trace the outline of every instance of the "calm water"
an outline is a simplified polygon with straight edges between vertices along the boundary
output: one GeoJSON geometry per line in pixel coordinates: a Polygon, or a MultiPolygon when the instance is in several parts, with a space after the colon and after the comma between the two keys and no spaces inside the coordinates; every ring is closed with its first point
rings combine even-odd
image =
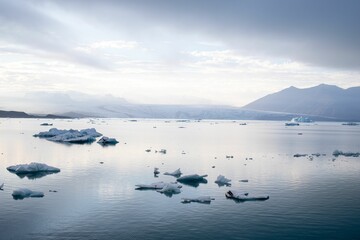
{"type": "Polygon", "coordinates": [[[339,123],[327,123],[309,124],[297,127],[285,127],[283,122],[248,121],[246,126],[239,125],[240,121],[209,121],[185,123],[173,121],[169,123],[162,120],[142,120],[131,122],[121,119],[96,120],[96,124],[91,124],[88,119],[76,120],[49,120],[55,127],[63,129],[80,129],[94,127],[106,136],[117,138],[121,142],[114,147],[103,147],[95,143],[88,145],[64,145],[32,137],[36,133],[47,130],[52,127],[39,126],[44,120],[0,119],[0,183],[5,182],[5,190],[0,192],[0,239],[305,239],[360,239],[360,158],[337,158],[334,162],[331,153],[336,149],[347,151],[360,151],[360,126],[343,126],[339,123]],[[173,177],[160,174],[158,178],[153,177],[153,167],[159,167],[162,173],[180,168],[184,174],[208,174],[208,183],[194,187],[185,185],[180,194],[169,197],[153,191],[134,191],[134,184],[161,181],[174,181],[173,177]],[[7,166],[35,161],[61,168],[62,172],[35,179],[21,178],[7,171],[7,166]],[[224,193],[230,189],[242,190],[252,194],[269,195],[268,201],[238,203],[225,198],[224,193]],[[44,198],[36,199],[13,200],[11,192],[19,186],[46,193],[44,198]],[[216,199],[210,205],[194,203],[184,205],[180,202],[182,197],[195,197],[209,194],[216,199]],[[213,182],[220,173],[233,180],[231,187],[219,187],[213,182]],[[315,157],[312,162],[307,158],[293,158],[294,153],[323,153],[327,156],[315,157]],[[148,149],[167,149],[167,155],[144,151],[148,149]],[[239,182],[240,179],[249,179],[248,183],[239,182]],[[234,155],[233,159],[227,159],[225,155],[234,155]],[[59,192],[48,192],[55,189],[59,192]]]}

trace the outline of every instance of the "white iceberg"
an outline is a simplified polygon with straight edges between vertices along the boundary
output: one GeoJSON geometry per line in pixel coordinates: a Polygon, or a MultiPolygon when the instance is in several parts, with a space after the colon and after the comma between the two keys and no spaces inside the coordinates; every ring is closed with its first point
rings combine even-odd
{"type": "Polygon", "coordinates": [[[7,170],[11,172],[20,174],[25,173],[46,172],[51,172],[55,173],[56,172],[60,172],[60,169],[55,167],[49,166],[45,164],[33,162],[29,164],[21,164],[7,167],[7,170]]]}
{"type": "Polygon", "coordinates": [[[200,175],[196,174],[192,174],[190,175],[186,175],[178,178],[177,181],[182,182],[180,181],[186,182],[197,181],[201,181],[206,180],[205,177],[209,176],[207,175],[200,175]]]}
{"type": "Polygon", "coordinates": [[[14,199],[22,199],[30,197],[34,197],[39,198],[44,197],[44,193],[42,192],[33,191],[29,189],[25,188],[20,188],[18,189],[13,191],[12,195],[14,199]]]}
{"type": "Polygon", "coordinates": [[[97,143],[98,143],[102,145],[117,145],[115,144],[119,143],[115,138],[111,138],[103,136],[97,143]]]}
{"type": "Polygon", "coordinates": [[[255,201],[268,200],[269,198],[269,196],[249,196],[249,194],[248,193],[244,193],[231,190],[231,191],[226,192],[225,195],[228,198],[234,199],[240,201],[255,201]]]}
{"type": "Polygon", "coordinates": [[[158,182],[150,184],[139,184],[135,185],[137,190],[142,190],[151,189],[160,190],[162,189],[169,184],[177,184],[175,185],[179,188],[183,187],[182,186],[176,183],[167,183],[160,181],[162,182],[158,182]]]}
{"type": "Polygon", "coordinates": [[[216,178],[218,179],[214,182],[221,186],[222,185],[230,185],[231,179],[227,179],[225,176],[221,175],[220,175],[216,178]]]}
{"type": "Polygon", "coordinates": [[[187,203],[196,202],[201,203],[210,204],[212,200],[215,200],[215,198],[211,198],[210,196],[200,196],[202,197],[192,198],[182,198],[182,203],[187,203]]]}
{"type": "Polygon", "coordinates": [[[180,177],[182,173],[181,174],[180,168],[170,173],[169,172],[165,172],[164,175],[168,175],[176,177],[180,177]]]}
{"type": "Polygon", "coordinates": [[[56,128],[52,128],[48,131],[39,133],[34,135],[34,137],[44,138],[50,141],[66,143],[80,143],[78,144],[86,143],[90,143],[95,141],[97,137],[103,136],[102,135],[102,134],[97,132],[94,128],[80,130],[72,130],[74,129],[66,130],[60,130],[56,128]]]}

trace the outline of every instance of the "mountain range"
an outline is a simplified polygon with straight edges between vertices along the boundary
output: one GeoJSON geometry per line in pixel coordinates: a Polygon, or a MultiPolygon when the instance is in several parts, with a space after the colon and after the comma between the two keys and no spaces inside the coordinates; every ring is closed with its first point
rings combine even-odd
{"type": "Polygon", "coordinates": [[[238,107],[213,105],[165,105],[143,104],[131,103],[122,98],[115,97],[110,95],[97,96],[76,92],[34,92],[23,97],[10,99],[1,98],[2,108],[7,105],[6,101],[11,102],[13,108],[18,109],[30,109],[38,115],[25,115],[0,113],[0,117],[39,117],[39,113],[46,115],[51,112],[56,116],[79,117],[147,118],[190,119],[231,119],[254,120],[289,120],[294,117],[300,116],[306,116],[317,121],[360,121],[360,87],[356,87],[345,89],[340,88],[336,86],[321,84],[321,85],[309,88],[300,89],[295,87],[290,87],[283,90],[266,96],[246,105],[242,108],[238,107]]]}
{"type": "Polygon", "coordinates": [[[354,87],[346,89],[331,85],[322,84],[314,87],[301,89],[294,87],[287,88],[279,92],[268,95],[253,102],[245,106],[244,109],[249,109],[263,111],[268,111],[306,115],[320,116],[335,119],[333,120],[354,121],[360,121],[360,87],[354,87]]]}

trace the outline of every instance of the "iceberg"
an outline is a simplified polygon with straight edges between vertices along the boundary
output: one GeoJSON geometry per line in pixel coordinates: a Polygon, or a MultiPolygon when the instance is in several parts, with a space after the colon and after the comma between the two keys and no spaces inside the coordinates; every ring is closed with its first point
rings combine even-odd
{"type": "Polygon", "coordinates": [[[32,136],[42,138],[44,138],[50,141],[65,143],[77,143],[79,144],[95,142],[96,138],[102,136],[102,134],[97,132],[94,128],[80,130],[72,130],[74,129],[66,130],[60,130],[56,128],[51,128],[49,131],[41,132],[32,136]]]}
{"type": "Polygon", "coordinates": [[[21,178],[26,177],[29,179],[34,179],[43,177],[47,175],[55,173],[60,172],[60,169],[55,167],[49,166],[45,164],[33,162],[29,164],[21,164],[7,167],[7,170],[18,175],[21,178]]]}
{"type": "Polygon", "coordinates": [[[285,126],[298,126],[301,124],[294,122],[288,122],[290,123],[285,123],[285,126]]]}
{"type": "Polygon", "coordinates": [[[194,202],[206,204],[210,204],[212,200],[215,200],[215,198],[211,198],[210,196],[200,196],[202,197],[192,198],[182,198],[181,202],[184,203],[189,203],[194,202]]]}
{"type": "Polygon", "coordinates": [[[182,186],[176,183],[169,183],[165,184],[163,188],[156,191],[162,193],[163,193],[169,196],[171,196],[173,194],[177,194],[181,192],[180,189],[182,186]]]}
{"type": "Polygon", "coordinates": [[[308,154],[294,154],[293,157],[304,157],[308,156],[308,154]]]}
{"type": "Polygon", "coordinates": [[[154,170],[154,175],[156,175],[160,173],[159,168],[155,167],[154,170]]]}
{"type": "Polygon", "coordinates": [[[268,200],[269,198],[269,196],[249,196],[249,193],[243,193],[235,191],[229,191],[225,193],[225,196],[228,198],[240,201],[259,201],[268,200]]]}
{"type": "Polygon", "coordinates": [[[20,188],[18,189],[13,191],[12,195],[15,200],[20,199],[22,199],[30,197],[35,198],[35,197],[38,198],[44,197],[44,193],[42,192],[33,191],[29,189],[25,188],[20,188]]]}
{"type": "Polygon", "coordinates": [[[201,176],[197,174],[193,174],[191,175],[187,175],[177,178],[177,181],[190,186],[194,187],[198,187],[200,184],[201,183],[207,183],[207,180],[204,178],[208,176],[209,175],[201,175],[201,176]]]}
{"type": "Polygon", "coordinates": [[[44,123],[40,124],[40,126],[53,126],[53,124],[51,123],[44,123]]]}
{"type": "Polygon", "coordinates": [[[164,175],[168,175],[176,177],[180,177],[182,173],[181,174],[180,168],[170,173],[169,172],[165,172],[164,175]]]}
{"type": "Polygon", "coordinates": [[[201,181],[206,180],[205,177],[209,176],[207,175],[202,175],[194,174],[190,174],[192,175],[187,175],[177,178],[177,181],[182,182],[201,181]]]}
{"type": "Polygon", "coordinates": [[[358,157],[360,156],[360,152],[344,152],[339,150],[335,150],[333,153],[333,156],[338,157],[338,156],[353,157],[358,157]]]}
{"type": "MultiPolygon", "coordinates": [[[[146,189],[160,190],[164,188],[165,186],[169,184],[169,183],[167,183],[160,181],[162,182],[158,182],[150,184],[138,184],[134,186],[136,186],[136,190],[148,190],[146,189]]],[[[178,188],[181,188],[182,186],[176,183],[170,183],[171,184],[176,184],[178,188]]]]}
{"type": "Polygon", "coordinates": [[[232,184],[230,184],[231,179],[228,179],[222,175],[220,175],[216,178],[218,179],[214,182],[216,183],[220,186],[224,186],[224,185],[228,186],[232,184]]]}
{"type": "Polygon", "coordinates": [[[115,144],[119,143],[115,138],[111,138],[103,136],[97,143],[98,143],[102,145],[117,145],[115,144]]]}

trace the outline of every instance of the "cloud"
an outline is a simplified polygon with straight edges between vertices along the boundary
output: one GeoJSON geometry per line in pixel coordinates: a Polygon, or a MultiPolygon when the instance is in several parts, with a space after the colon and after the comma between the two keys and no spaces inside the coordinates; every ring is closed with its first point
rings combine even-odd
{"type": "Polygon", "coordinates": [[[360,20],[360,2],[355,0],[342,1],[330,0],[304,0],[300,1],[274,0],[261,1],[257,0],[246,1],[242,0],[229,0],[225,1],[219,0],[195,1],[186,0],[180,1],[148,0],[128,1],[84,1],[66,2],[78,11],[95,16],[102,21],[107,21],[113,26],[124,26],[124,16],[132,31],[138,33],[144,31],[148,33],[149,29],[167,29],[170,33],[175,30],[184,34],[200,34],[217,41],[223,42],[233,49],[240,51],[244,54],[285,58],[308,64],[332,68],[360,69],[360,29],[357,25],[360,20]]]}

